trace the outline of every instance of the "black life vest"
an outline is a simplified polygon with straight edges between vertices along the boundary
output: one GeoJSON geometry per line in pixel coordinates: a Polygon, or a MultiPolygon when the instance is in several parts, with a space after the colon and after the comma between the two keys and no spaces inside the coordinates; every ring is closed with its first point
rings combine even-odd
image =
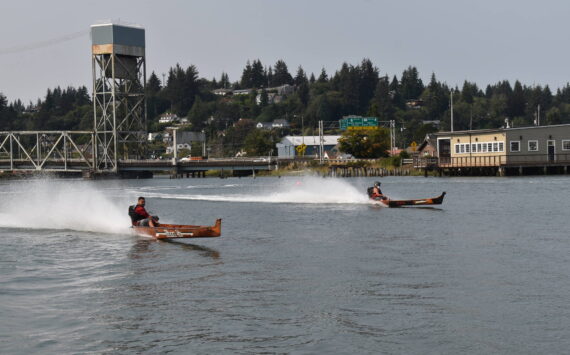
{"type": "Polygon", "coordinates": [[[145,218],[135,212],[135,207],[136,209],[137,205],[130,205],[128,209],[128,214],[133,224],[143,219],[145,218]]]}
{"type": "Polygon", "coordinates": [[[369,187],[367,190],[367,192],[370,198],[373,194],[374,187],[369,187]]]}

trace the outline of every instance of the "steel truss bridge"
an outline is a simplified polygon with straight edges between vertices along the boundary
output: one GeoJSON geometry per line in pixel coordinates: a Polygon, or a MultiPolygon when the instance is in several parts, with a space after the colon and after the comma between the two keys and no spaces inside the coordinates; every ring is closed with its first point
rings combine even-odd
{"type": "MultiPolygon", "coordinates": [[[[15,172],[85,173],[93,173],[98,171],[94,142],[98,141],[94,131],[9,131],[0,133],[0,170],[15,172]]],[[[142,173],[167,172],[173,174],[184,174],[203,173],[209,170],[227,170],[249,172],[274,169],[278,160],[274,157],[252,157],[250,158],[233,158],[194,160],[186,161],[169,159],[161,160],[121,159],[117,161],[117,174],[134,175],[142,173]]]]}
{"type": "Polygon", "coordinates": [[[0,132],[0,169],[7,171],[47,171],[80,172],[86,170],[95,170],[93,144],[95,137],[94,132],[88,131],[12,131],[8,132],[0,132]]]}

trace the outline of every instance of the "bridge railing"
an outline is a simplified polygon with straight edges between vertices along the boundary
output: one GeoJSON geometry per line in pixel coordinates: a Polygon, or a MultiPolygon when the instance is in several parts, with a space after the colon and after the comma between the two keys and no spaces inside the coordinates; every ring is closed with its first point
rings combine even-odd
{"type": "Polygon", "coordinates": [[[0,135],[0,165],[3,170],[75,170],[78,166],[88,169],[94,169],[93,148],[93,132],[89,131],[2,131],[0,135]]]}

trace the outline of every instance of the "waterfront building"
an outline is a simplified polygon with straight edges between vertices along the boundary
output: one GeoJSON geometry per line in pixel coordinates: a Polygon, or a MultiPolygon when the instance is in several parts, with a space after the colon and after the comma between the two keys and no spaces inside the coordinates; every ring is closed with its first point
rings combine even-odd
{"type": "Polygon", "coordinates": [[[502,173],[509,169],[515,169],[518,173],[522,174],[524,170],[549,169],[553,171],[567,172],[567,168],[570,164],[570,124],[562,124],[558,125],[521,127],[443,132],[430,134],[419,148],[415,163],[416,167],[425,167],[428,160],[423,160],[425,155],[434,155],[438,160],[429,159],[430,163],[441,169],[467,169],[490,168],[502,173]],[[435,150],[436,154],[428,153],[430,145],[435,150]]]}

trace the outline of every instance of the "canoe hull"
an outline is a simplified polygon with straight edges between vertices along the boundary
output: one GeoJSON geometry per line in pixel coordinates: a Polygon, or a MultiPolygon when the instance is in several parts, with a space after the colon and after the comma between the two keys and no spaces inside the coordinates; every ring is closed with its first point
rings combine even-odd
{"type": "Polygon", "coordinates": [[[217,219],[215,224],[212,226],[179,225],[171,224],[161,224],[157,227],[132,226],[133,230],[138,234],[144,236],[149,236],[153,238],[162,240],[169,239],[198,238],[212,238],[221,236],[221,219],[217,219]]]}
{"type": "Polygon", "coordinates": [[[441,195],[433,198],[422,199],[410,200],[394,200],[390,199],[382,200],[373,200],[375,203],[390,207],[417,206],[426,205],[441,205],[446,194],[444,191],[441,195]]]}

